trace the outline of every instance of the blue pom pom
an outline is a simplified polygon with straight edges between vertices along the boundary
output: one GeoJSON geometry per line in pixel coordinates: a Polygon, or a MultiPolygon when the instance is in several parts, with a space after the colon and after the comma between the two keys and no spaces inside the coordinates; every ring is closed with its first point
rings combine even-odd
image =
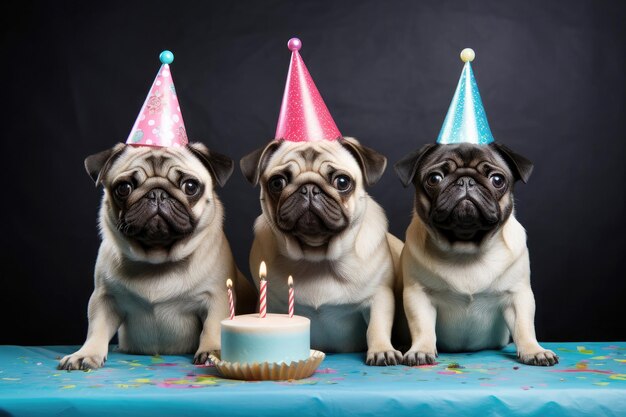
{"type": "Polygon", "coordinates": [[[173,62],[174,58],[174,56],[172,52],[168,50],[164,50],[159,56],[159,58],[163,65],[164,64],[170,64],[173,62]]]}

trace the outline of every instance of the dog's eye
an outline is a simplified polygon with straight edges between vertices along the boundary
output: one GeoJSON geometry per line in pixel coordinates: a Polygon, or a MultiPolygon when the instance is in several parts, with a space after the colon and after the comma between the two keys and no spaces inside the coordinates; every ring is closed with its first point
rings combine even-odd
{"type": "Polygon", "coordinates": [[[505,180],[503,176],[498,174],[493,174],[495,175],[490,176],[490,180],[492,184],[495,188],[500,188],[504,187],[505,183],[505,180]]]}
{"type": "Polygon", "coordinates": [[[333,185],[337,190],[342,191],[347,191],[351,186],[351,180],[348,176],[344,175],[339,175],[333,179],[333,185]]]}
{"type": "Polygon", "coordinates": [[[118,184],[115,189],[115,192],[118,197],[124,198],[129,196],[133,189],[132,185],[128,182],[125,181],[118,184]]]}
{"type": "Polygon", "coordinates": [[[182,189],[186,195],[191,196],[195,195],[198,191],[200,187],[199,188],[199,183],[195,180],[189,179],[185,181],[184,181],[182,185],[182,189]]]}
{"type": "Polygon", "coordinates": [[[275,175],[269,179],[268,184],[270,191],[274,192],[278,192],[282,191],[285,187],[287,183],[286,179],[283,176],[279,175],[275,175]]]}
{"type": "Polygon", "coordinates": [[[441,174],[437,173],[431,173],[427,178],[427,184],[431,186],[435,186],[440,183],[443,179],[443,177],[441,174]]]}

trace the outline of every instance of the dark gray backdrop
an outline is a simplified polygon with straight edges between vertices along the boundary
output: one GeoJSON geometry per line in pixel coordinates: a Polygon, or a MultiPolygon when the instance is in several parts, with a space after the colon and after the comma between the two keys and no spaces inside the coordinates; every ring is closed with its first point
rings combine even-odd
{"type": "MultiPolygon", "coordinates": [[[[76,2],[17,3],[2,13],[1,114],[3,177],[1,252],[2,300],[2,343],[29,344],[82,343],[86,330],[86,305],[93,286],[92,273],[98,246],[96,218],[100,194],[83,169],[83,158],[126,139],[159,66],[157,54],[166,47],[176,54],[172,70],[189,136],[237,160],[273,137],[290,56],[285,43],[295,34],[303,40],[302,55],[340,130],[387,155],[391,164],[410,151],[436,138],[461,71],[460,50],[471,45],[478,55],[473,65],[494,137],[533,160],[537,167],[529,184],[517,187],[517,214],[528,231],[534,289],[537,301],[537,329],[540,340],[613,340],[626,338],[623,304],[625,300],[624,250],[625,35],[623,2],[583,1],[392,1],[316,2],[298,1],[239,2],[76,2]]],[[[237,170],[220,195],[226,208],[226,230],[240,268],[248,275],[247,257],[254,218],[259,212],[258,194],[237,170]]],[[[390,168],[371,192],[387,211],[392,232],[402,237],[410,219],[412,191],[402,187],[390,168]]]]}

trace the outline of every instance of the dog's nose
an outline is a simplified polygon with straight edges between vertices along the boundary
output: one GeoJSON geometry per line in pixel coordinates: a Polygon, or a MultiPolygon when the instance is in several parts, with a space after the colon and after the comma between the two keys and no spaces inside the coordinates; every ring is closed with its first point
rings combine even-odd
{"type": "Polygon", "coordinates": [[[147,194],[147,198],[151,200],[155,200],[159,202],[165,200],[170,197],[169,196],[169,195],[165,190],[156,188],[152,190],[147,194]]]}
{"type": "Polygon", "coordinates": [[[456,182],[456,185],[462,187],[470,188],[476,185],[474,178],[467,176],[459,178],[456,182]]]}
{"type": "Polygon", "coordinates": [[[304,184],[300,189],[300,193],[304,195],[309,197],[318,195],[321,191],[319,187],[317,185],[313,184],[304,184]]]}

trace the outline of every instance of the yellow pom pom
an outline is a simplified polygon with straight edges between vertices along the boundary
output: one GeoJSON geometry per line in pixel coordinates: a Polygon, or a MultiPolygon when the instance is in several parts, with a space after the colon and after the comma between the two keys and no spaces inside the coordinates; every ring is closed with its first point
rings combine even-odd
{"type": "Polygon", "coordinates": [[[461,51],[460,56],[462,61],[465,62],[471,62],[473,61],[475,57],[475,53],[473,49],[469,48],[466,48],[461,51]]]}

